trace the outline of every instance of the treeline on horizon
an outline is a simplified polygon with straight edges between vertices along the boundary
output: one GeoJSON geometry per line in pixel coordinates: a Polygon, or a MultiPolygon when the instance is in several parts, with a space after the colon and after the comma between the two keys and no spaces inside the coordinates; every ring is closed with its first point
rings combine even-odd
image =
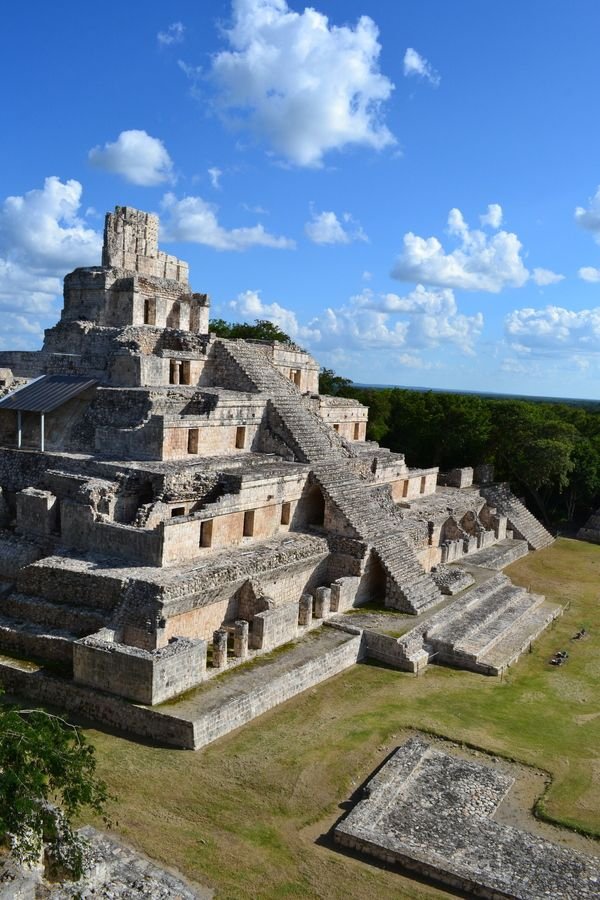
{"type": "Polygon", "coordinates": [[[532,512],[549,527],[573,528],[582,523],[600,504],[600,406],[591,402],[567,403],[386,387],[359,387],[329,369],[321,369],[319,387],[321,393],[356,399],[370,408],[367,437],[394,451],[404,453],[409,466],[439,466],[442,472],[457,467],[490,463],[494,464],[496,481],[510,481],[514,493],[523,498],[532,512]]]}
{"type": "MultiPolygon", "coordinates": [[[[494,465],[496,481],[510,481],[512,489],[547,527],[571,529],[583,523],[600,504],[600,404],[592,401],[560,401],[498,397],[401,388],[359,386],[325,367],[320,373],[319,392],[354,399],[369,407],[367,438],[404,455],[408,465],[414,467],[439,466],[441,472],[457,467],[490,463],[494,465]]],[[[219,337],[277,341],[292,345],[292,339],[271,321],[258,319],[253,323],[232,323],[214,318],[209,329],[219,337]]]]}

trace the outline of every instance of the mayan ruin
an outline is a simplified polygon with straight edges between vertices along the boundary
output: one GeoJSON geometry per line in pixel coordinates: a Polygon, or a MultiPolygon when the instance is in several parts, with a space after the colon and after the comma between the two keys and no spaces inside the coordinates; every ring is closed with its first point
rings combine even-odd
{"type": "Polygon", "coordinates": [[[562,610],[512,583],[500,570],[519,557],[549,545],[553,538],[487,466],[448,471],[407,467],[404,457],[365,439],[368,410],[355,401],[318,394],[318,362],[296,345],[216,338],[209,330],[209,297],[190,290],[187,264],[158,250],[158,217],[127,207],[118,207],[106,216],[101,266],[76,269],[65,277],[62,319],[47,331],[41,352],[1,352],[3,396],[0,402],[0,649],[8,654],[63,663],[65,676],[37,679],[16,663],[0,662],[3,681],[42,701],[59,695],[68,708],[109,724],[181,746],[198,748],[310,686],[366,657],[417,674],[432,661],[497,676],[513,663],[562,610]],[[194,702],[188,692],[221,672],[294,642],[270,667],[252,673],[240,698],[234,675],[194,702]],[[349,619],[347,612],[373,600],[415,618],[415,625],[397,640],[380,632],[368,615],[349,619]],[[151,709],[182,694],[188,698],[169,712],[151,709]],[[319,639],[305,641],[317,628],[319,639]]]}

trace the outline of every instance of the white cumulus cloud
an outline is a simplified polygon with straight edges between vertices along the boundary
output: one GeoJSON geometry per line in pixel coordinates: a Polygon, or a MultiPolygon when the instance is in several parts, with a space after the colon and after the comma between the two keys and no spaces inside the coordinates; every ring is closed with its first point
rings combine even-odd
{"type": "Polygon", "coordinates": [[[183,42],[185,33],[185,26],[180,20],[169,25],[165,31],[158,31],[157,38],[159,45],[164,46],[168,46],[183,42]]]}
{"type": "Polygon", "coordinates": [[[402,351],[404,358],[401,364],[422,368],[430,365],[416,352],[451,345],[463,353],[470,355],[483,326],[483,315],[466,316],[458,312],[454,296],[451,290],[429,291],[420,285],[405,298],[392,294],[378,295],[367,289],[341,306],[327,308],[320,314],[305,322],[300,321],[296,313],[278,303],[265,303],[257,291],[247,291],[239,295],[229,306],[238,316],[267,319],[274,322],[294,339],[305,344],[317,354],[326,354],[329,360],[341,353],[360,353],[366,351],[393,353],[393,362],[399,362],[398,351],[402,351]]]}
{"type": "Polygon", "coordinates": [[[319,212],[312,210],[312,219],[305,226],[305,232],[313,243],[324,245],[331,244],[347,244],[355,240],[367,241],[368,239],[362,228],[349,213],[344,213],[342,217],[344,225],[340,221],[334,211],[319,212]]]}
{"type": "MultiPolygon", "coordinates": [[[[520,287],[528,281],[530,274],[521,257],[522,246],[516,234],[502,230],[489,235],[478,229],[470,229],[459,209],[450,210],[448,218],[448,233],[460,243],[455,249],[447,252],[437,237],[423,238],[411,232],[404,234],[403,248],[392,270],[392,276],[402,281],[411,281],[438,286],[497,293],[506,287],[520,287]]],[[[487,225],[502,221],[502,209],[496,204],[492,204],[485,215],[487,225]]]]}
{"type": "Polygon", "coordinates": [[[351,145],[365,145],[379,149],[394,143],[394,138],[382,121],[382,105],[394,90],[391,81],[380,72],[378,61],[380,50],[377,27],[371,18],[362,15],[354,27],[331,25],[327,17],[309,6],[301,13],[293,12],[284,0],[232,0],[233,19],[231,28],[225,32],[230,48],[216,54],[212,63],[212,76],[218,88],[218,102],[224,114],[239,114],[238,123],[248,127],[272,146],[276,153],[298,166],[320,166],[325,153],[351,145]]]}
{"type": "Polygon", "coordinates": [[[495,230],[499,228],[503,221],[503,211],[501,205],[496,203],[488,204],[487,213],[480,215],[480,222],[482,227],[487,226],[495,230]]]}
{"type": "Polygon", "coordinates": [[[173,181],[173,163],[165,146],[160,139],[150,136],[145,130],[122,130],[115,142],[108,142],[102,147],[98,146],[89,150],[88,157],[91,163],[96,167],[121,176],[131,183],[142,186],[153,186],[166,182],[173,181]]]}
{"type": "Polygon", "coordinates": [[[595,267],[588,266],[586,267],[582,267],[578,270],[578,274],[579,278],[587,282],[594,283],[600,282],[600,269],[595,267]]]}
{"type": "Polygon", "coordinates": [[[403,315],[407,317],[407,342],[411,347],[426,348],[436,347],[445,342],[453,344],[468,354],[472,354],[474,344],[483,327],[483,317],[480,312],[471,317],[459,313],[453,291],[449,289],[428,289],[420,284],[404,298],[394,293],[376,295],[367,290],[357,297],[356,301],[360,306],[391,314],[403,315]]]}
{"type": "Polygon", "coordinates": [[[44,326],[52,325],[58,311],[57,297],[62,293],[62,277],[76,266],[99,264],[101,251],[101,237],[95,230],[89,228],[80,214],[82,186],[76,179],[63,182],[57,177],[52,176],[45,179],[43,188],[32,190],[23,195],[6,197],[0,206],[0,313],[2,317],[2,346],[23,347],[38,346],[44,326]]]}
{"type": "Polygon", "coordinates": [[[564,280],[565,276],[548,269],[536,267],[532,270],[531,277],[534,282],[539,286],[546,286],[557,283],[564,280]]]}
{"type": "Polygon", "coordinates": [[[287,237],[271,235],[261,223],[251,227],[227,229],[220,224],[217,217],[218,207],[197,196],[187,196],[179,199],[172,193],[166,193],[161,204],[165,214],[161,228],[161,236],[164,241],[178,241],[202,244],[217,250],[242,251],[254,246],[261,246],[279,249],[293,249],[296,243],[287,237]]]}
{"type": "Polygon", "coordinates": [[[436,87],[440,84],[441,78],[439,74],[421,54],[413,48],[407,48],[404,57],[403,63],[404,75],[408,77],[413,76],[419,77],[428,81],[436,87]]]}
{"type": "Polygon", "coordinates": [[[505,330],[514,350],[521,354],[553,355],[562,354],[571,356],[576,352],[580,358],[595,356],[600,352],[600,307],[576,311],[550,305],[540,309],[526,308],[513,310],[505,319],[505,330]]]}

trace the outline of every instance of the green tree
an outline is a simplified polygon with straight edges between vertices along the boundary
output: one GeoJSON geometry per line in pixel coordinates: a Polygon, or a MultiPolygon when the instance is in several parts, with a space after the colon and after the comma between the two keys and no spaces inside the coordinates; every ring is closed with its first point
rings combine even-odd
{"type": "Polygon", "coordinates": [[[287,344],[293,343],[292,338],[270,320],[256,319],[254,324],[246,323],[233,323],[217,318],[210,321],[209,328],[210,332],[215,333],[218,337],[229,338],[240,338],[250,340],[276,341],[287,344]]]}
{"type": "Polygon", "coordinates": [[[10,845],[13,856],[20,863],[35,862],[43,851],[49,863],[77,878],[82,874],[86,845],[73,828],[73,818],[85,807],[103,814],[109,796],[106,784],[97,777],[95,751],[80,730],[58,717],[40,710],[24,710],[3,704],[0,708],[0,837],[10,845]]]}
{"type": "Polygon", "coordinates": [[[326,395],[336,395],[346,388],[350,387],[353,383],[350,379],[337,375],[332,369],[323,367],[320,371],[319,376],[319,393],[326,395]]]}
{"type": "Polygon", "coordinates": [[[493,426],[491,438],[498,472],[502,477],[506,477],[515,485],[521,485],[530,496],[546,524],[550,524],[550,510],[553,496],[560,496],[569,485],[571,474],[575,467],[574,455],[578,429],[560,415],[560,406],[522,401],[497,401],[493,413],[493,426]]]}

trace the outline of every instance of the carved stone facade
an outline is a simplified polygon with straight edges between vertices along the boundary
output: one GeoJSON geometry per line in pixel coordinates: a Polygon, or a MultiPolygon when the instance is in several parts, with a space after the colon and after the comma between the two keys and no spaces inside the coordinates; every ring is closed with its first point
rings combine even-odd
{"type": "Polygon", "coordinates": [[[107,216],[102,266],[75,270],[65,278],[64,307],[59,323],[47,331],[39,353],[0,352],[0,647],[4,653],[62,660],[72,668],[74,680],[147,704],[158,703],[212,677],[218,670],[295,639],[354,605],[373,600],[409,614],[423,615],[443,600],[431,570],[516,536],[539,548],[552,539],[504,486],[473,484],[473,469],[457,470],[441,478],[436,468],[409,468],[403,457],[366,440],[367,409],[355,401],[318,395],[319,366],[308,353],[292,344],[223,340],[209,334],[207,295],[189,292],[187,264],[158,250],[158,218],[126,206],[107,216]],[[57,384],[69,397],[57,402],[57,384]]]}

